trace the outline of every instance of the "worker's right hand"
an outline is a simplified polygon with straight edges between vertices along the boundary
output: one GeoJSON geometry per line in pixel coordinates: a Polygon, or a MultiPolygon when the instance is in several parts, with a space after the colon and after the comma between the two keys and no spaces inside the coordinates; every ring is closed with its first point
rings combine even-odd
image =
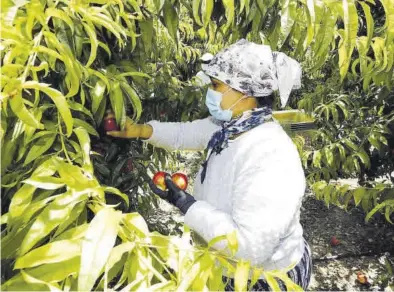
{"type": "Polygon", "coordinates": [[[121,131],[109,131],[108,130],[107,135],[114,137],[123,138],[141,138],[139,137],[146,138],[142,136],[144,135],[143,127],[147,125],[139,124],[134,124],[131,119],[127,119],[125,124],[125,128],[121,131]]]}

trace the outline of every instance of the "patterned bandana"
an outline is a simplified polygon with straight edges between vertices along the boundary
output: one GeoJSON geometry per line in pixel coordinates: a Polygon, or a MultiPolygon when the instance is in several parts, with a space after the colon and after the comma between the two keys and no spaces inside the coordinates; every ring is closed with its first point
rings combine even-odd
{"type": "Polygon", "coordinates": [[[220,154],[222,150],[228,147],[228,140],[233,137],[256,127],[272,119],[272,108],[268,107],[263,107],[261,108],[255,108],[244,112],[240,118],[236,119],[232,119],[231,121],[222,123],[222,129],[221,129],[214,133],[209,142],[207,147],[208,153],[208,157],[204,163],[202,164],[203,168],[201,175],[201,183],[203,183],[205,179],[208,161],[213,153],[220,154]]]}
{"type": "Polygon", "coordinates": [[[221,81],[236,90],[249,96],[262,97],[271,95],[273,91],[279,90],[279,92],[282,108],[286,105],[290,94],[293,89],[297,89],[301,87],[301,81],[302,71],[299,63],[282,52],[273,52],[269,46],[258,44],[242,39],[219,52],[214,56],[205,54],[201,59],[205,64],[201,65],[203,72],[207,75],[221,81]]]}

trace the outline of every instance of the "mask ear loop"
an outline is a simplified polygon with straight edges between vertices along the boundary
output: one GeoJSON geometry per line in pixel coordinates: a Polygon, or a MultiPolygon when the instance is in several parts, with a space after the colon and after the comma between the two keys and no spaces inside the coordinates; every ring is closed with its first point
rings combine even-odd
{"type": "Polygon", "coordinates": [[[248,96],[244,94],[241,98],[237,101],[229,108],[227,109],[230,110],[231,109],[242,100],[248,98],[248,96]]]}

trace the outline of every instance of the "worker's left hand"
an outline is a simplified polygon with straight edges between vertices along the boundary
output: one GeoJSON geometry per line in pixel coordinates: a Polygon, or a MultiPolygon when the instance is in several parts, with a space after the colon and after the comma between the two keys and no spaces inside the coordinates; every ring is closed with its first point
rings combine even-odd
{"type": "Polygon", "coordinates": [[[168,191],[164,191],[160,189],[150,180],[149,185],[152,191],[159,196],[179,208],[184,215],[193,203],[194,204],[196,201],[193,196],[176,186],[172,180],[170,175],[166,173],[165,177],[165,181],[168,191]]]}

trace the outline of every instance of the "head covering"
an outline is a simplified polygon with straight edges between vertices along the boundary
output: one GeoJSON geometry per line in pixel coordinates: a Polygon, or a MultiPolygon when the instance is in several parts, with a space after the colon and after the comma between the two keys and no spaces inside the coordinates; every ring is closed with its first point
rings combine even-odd
{"type": "MultiPolygon", "coordinates": [[[[249,96],[262,97],[271,95],[273,91],[279,90],[282,107],[286,105],[292,89],[296,89],[301,87],[301,77],[302,73],[300,64],[296,61],[285,54],[280,52],[273,52],[269,46],[258,44],[242,39],[221,51],[214,56],[207,54],[203,55],[202,60],[207,64],[202,64],[202,69],[205,74],[221,81],[233,88],[249,96]]],[[[200,80],[203,74],[199,73],[197,76],[200,80]]],[[[206,83],[206,79],[200,83],[206,83]]]]}

